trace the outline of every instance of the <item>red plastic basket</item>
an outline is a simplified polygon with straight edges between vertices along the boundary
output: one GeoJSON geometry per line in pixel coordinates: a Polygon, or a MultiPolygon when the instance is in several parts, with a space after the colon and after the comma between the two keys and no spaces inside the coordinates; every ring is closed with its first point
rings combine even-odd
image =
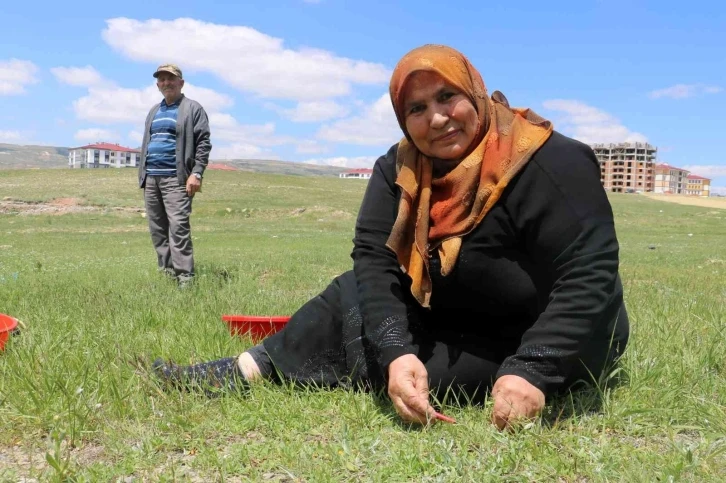
{"type": "Polygon", "coordinates": [[[18,323],[16,319],[10,316],[4,314],[0,314],[0,351],[3,351],[6,343],[8,339],[11,332],[17,327],[18,323]]]}
{"type": "Polygon", "coordinates": [[[248,335],[255,340],[259,340],[264,338],[281,330],[290,320],[290,316],[260,316],[238,315],[223,315],[222,320],[226,322],[232,335],[248,335]]]}

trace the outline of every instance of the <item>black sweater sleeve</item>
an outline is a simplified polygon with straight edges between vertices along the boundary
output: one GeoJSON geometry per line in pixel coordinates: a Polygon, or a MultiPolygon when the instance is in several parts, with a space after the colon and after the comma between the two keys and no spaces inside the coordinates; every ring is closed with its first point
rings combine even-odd
{"type": "Polygon", "coordinates": [[[408,326],[408,310],[405,292],[408,288],[394,252],[385,246],[398,213],[399,189],[395,183],[396,173],[395,169],[397,146],[393,146],[386,155],[378,159],[374,166],[362,203],[356,223],[353,254],[354,270],[358,286],[358,294],[365,333],[372,345],[385,376],[389,363],[401,355],[416,352],[411,344],[412,339],[408,326]]]}
{"type": "Polygon", "coordinates": [[[548,394],[559,388],[579,361],[584,346],[613,316],[613,306],[622,302],[622,287],[618,279],[619,251],[612,210],[600,180],[599,165],[591,149],[583,144],[554,133],[514,181],[505,204],[520,238],[522,246],[536,266],[538,274],[544,278],[543,286],[550,287],[544,310],[531,328],[524,333],[518,351],[503,362],[497,376],[518,375],[548,394]]]}

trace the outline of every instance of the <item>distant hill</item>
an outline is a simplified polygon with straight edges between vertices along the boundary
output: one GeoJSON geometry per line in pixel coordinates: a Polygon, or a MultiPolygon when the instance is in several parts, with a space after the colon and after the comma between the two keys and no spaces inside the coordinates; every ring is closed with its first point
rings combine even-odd
{"type": "Polygon", "coordinates": [[[234,167],[240,170],[262,173],[267,173],[311,176],[309,175],[326,176],[338,176],[340,173],[348,170],[348,168],[337,167],[322,165],[307,164],[298,162],[294,162],[274,160],[257,160],[239,159],[237,160],[217,160],[213,162],[234,167]]]}
{"type": "MultiPolygon", "coordinates": [[[[52,168],[68,168],[68,154],[69,148],[65,147],[4,144],[0,143],[0,170],[7,169],[52,168]]],[[[234,160],[210,160],[211,163],[229,166],[239,170],[263,173],[285,174],[307,176],[336,176],[348,168],[336,167],[275,160],[258,160],[236,159],[234,160]]]]}
{"type": "Polygon", "coordinates": [[[63,168],[68,166],[68,148],[62,147],[31,145],[24,145],[4,144],[0,143],[0,169],[45,168],[63,168]]]}

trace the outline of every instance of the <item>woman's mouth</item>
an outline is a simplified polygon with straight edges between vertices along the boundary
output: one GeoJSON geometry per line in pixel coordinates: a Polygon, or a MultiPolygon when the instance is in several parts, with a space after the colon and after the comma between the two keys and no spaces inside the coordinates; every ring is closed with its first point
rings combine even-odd
{"type": "Polygon", "coordinates": [[[455,129],[451,131],[437,137],[432,140],[435,142],[448,141],[456,137],[458,134],[460,130],[459,129],[455,129]]]}

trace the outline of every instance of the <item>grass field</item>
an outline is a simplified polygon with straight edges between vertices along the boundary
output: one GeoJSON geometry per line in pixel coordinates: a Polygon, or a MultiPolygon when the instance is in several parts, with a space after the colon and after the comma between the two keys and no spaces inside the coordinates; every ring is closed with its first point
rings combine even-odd
{"type": "Polygon", "coordinates": [[[498,432],[489,424],[490,408],[444,407],[460,423],[417,429],[401,424],[385,398],[341,390],[305,390],[270,384],[256,385],[247,397],[231,396],[209,399],[199,395],[164,393],[140,366],[138,361],[163,355],[186,363],[239,354],[252,343],[247,339],[231,338],[220,318],[223,313],[286,315],[326,286],[331,277],[351,267],[353,226],[365,185],[357,180],[208,171],[203,192],[195,201],[192,223],[199,282],[185,292],[158,274],[134,170],[102,170],[38,170],[0,171],[0,311],[21,319],[28,328],[13,337],[0,357],[0,481],[564,481],[726,481],[726,210],[662,203],[636,195],[612,195],[621,249],[621,268],[632,325],[631,343],[622,364],[623,382],[617,387],[554,400],[540,421],[512,434],[498,432]]]}

